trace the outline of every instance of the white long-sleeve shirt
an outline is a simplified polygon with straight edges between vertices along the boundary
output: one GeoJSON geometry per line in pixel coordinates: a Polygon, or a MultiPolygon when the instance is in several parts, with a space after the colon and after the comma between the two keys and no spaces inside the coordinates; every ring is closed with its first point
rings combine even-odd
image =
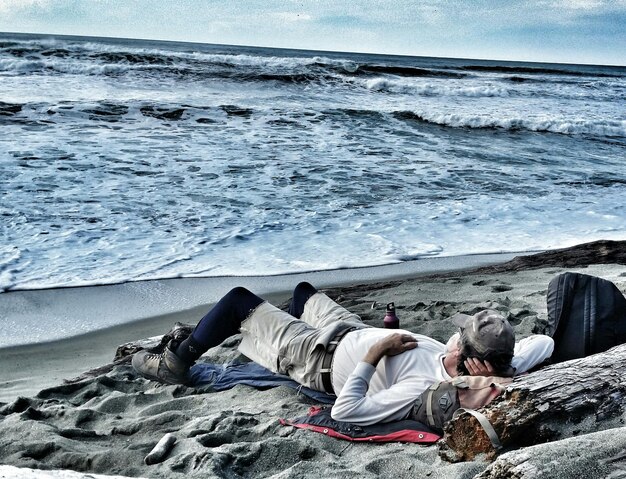
{"type": "MultiPolygon", "coordinates": [[[[333,386],[338,396],[331,413],[334,419],[364,425],[404,419],[409,413],[414,401],[431,385],[438,382],[451,379],[444,368],[443,359],[447,349],[445,345],[429,337],[402,330],[391,331],[380,328],[364,328],[348,333],[339,344],[333,358],[332,371],[333,386]],[[418,343],[417,348],[406,351],[397,356],[384,356],[376,367],[361,361],[371,346],[386,336],[395,332],[414,335],[418,343]]],[[[521,340],[516,344],[512,364],[518,374],[525,372],[546,359],[552,354],[554,343],[550,336],[536,335],[521,340]]]]}

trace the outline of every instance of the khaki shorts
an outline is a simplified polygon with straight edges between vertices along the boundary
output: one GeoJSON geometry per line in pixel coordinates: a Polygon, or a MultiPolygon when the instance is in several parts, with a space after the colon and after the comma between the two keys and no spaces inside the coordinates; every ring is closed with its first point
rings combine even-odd
{"type": "Polygon", "coordinates": [[[330,299],[325,294],[318,292],[306,302],[302,316],[298,319],[266,302],[259,305],[241,325],[242,341],[238,350],[252,360],[276,373],[286,374],[304,386],[321,391],[325,390],[321,378],[320,372],[327,345],[338,332],[351,327],[365,327],[358,315],[350,312],[330,299]]]}

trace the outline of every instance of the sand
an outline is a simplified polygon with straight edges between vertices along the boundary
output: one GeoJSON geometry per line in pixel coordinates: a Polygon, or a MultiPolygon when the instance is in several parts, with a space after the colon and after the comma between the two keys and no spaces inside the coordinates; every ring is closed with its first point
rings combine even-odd
{"type": "MultiPolygon", "coordinates": [[[[0,403],[0,464],[0,477],[31,477],[25,468],[17,472],[7,466],[57,471],[37,477],[63,477],[62,470],[133,477],[280,477],[425,477],[434,478],[507,477],[496,466],[480,460],[452,465],[439,458],[437,447],[408,444],[357,444],[279,425],[278,419],[302,415],[314,402],[286,387],[259,391],[243,385],[224,392],[208,392],[182,386],[166,386],[139,378],[128,364],[116,365],[111,371],[62,385],[61,378],[75,376],[81,371],[110,361],[119,343],[165,332],[175,319],[195,323],[203,312],[198,304],[192,308],[52,344],[2,349],[3,378],[1,388],[4,403],[0,403]],[[173,433],[178,441],[163,463],[147,466],[142,460],[165,433],[173,433]],[[36,371],[28,381],[23,371],[36,371]]],[[[596,264],[563,267],[546,265],[522,270],[436,273],[424,272],[413,277],[357,285],[325,284],[329,295],[357,313],[370,325],[381,326],[386,302],[395,301],[402,327],[444,341],[456,330],[448,318],[457,312],[471,313],[490,306],[508,316],[520,338],[544,330],[547,321],[545,294],[549,280],[562,271],[576,271],[609,279],[626,291],[626,267],[620,264],[596,264]]],[[[579,469],[568,467],[567,455],[557,452],[565,440],[528,449],[527,459],[519,459],[519,477],[542,477],[548,462],[563,473],[550,477],[579,477],[579,469]]],[[[202,360],[217,362],[237,359],[237,336],[208,352],[202,360]]],[[[606,475],[620,470],[619,458],[599,469],[606,475]]],[[[578,450],[588,450],[593,442],[589,434],[588,441],[579,441],[578,450]]],[[[271,299],[280,304],[289,296],[280,292],[271,299]]]]}

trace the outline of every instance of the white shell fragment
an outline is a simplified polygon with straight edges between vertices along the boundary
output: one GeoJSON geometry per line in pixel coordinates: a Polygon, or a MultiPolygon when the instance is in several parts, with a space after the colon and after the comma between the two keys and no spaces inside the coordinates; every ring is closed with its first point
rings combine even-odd
{"type": "Polygon", "coordinates": [[[145,464],[150,465],[156,464],[162,462],[167,456],[173,447],[176,441],[176,437],[171,434],[172,433],[168,433],[163,436],[151,451],[144,459],[145,464]]]}

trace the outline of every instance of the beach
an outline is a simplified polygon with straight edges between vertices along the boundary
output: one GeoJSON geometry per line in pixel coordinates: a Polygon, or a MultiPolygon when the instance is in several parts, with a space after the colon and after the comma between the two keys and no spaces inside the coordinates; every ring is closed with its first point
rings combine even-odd
{"type": "MultiPolygon", "coordinates": [[[[175,320],[195,324],[209,305],[190,293],[194,300],[180,301],[169,311],[167,302],[143,319],[54,342],[17,346],[1,349],[0,460],[0,477],[19,477],[13,467],[137,477],[375,477],[379,476],[451,478],[498,477],[498,460],[492,464],[482,460],[453,464],[439,458],[437,447],[398,443],[380,444],[356,444],[280,425],[278,419],[301,416],[316,402],[284,386],[261,391],[242,384],[221,392],[158,384],[138,377],[126,361],[72,380],[88,370],[111,363],[120,344],[165,333],[175,320]],[[149,466],[142,459],[167,432],[176,435],[176,445],[163,462],[149,466]]],[[[346,270],[335,273],[352,278],[307,276],[330,296],[362,318],[367,325],[381,327],[386,302],[395,302],[402,328],[444,341],[456,330],[449,318],[457,312],[472,313],[488,307],[502,312],[514,327],[518,339],[543,331],[547,323],[546,292],[549,281],[561,272],[574,271],[612,280],[623,293],[626,289],[626,271],[623,241],[547,253],[470,264],[473,258],[457,258],[455,267],[449,264],[431,265],[420,272],[383,274],[379,271],[346,270]]],[[[597,442],[586,435],[534,447],[516,471],[517,477],[577,477],[581,468],[593,467],[597,478],[619,473],[620,462],[602,462],[594,452],[597,442]],[[575,457],[549,454],[562,447],[588,451],[575,457]],[[541,469],[539,460],[553,463],[541,469]]],[[[101,286],[95,292],[72,288],[46,291],[46,301],[72,309],[71,300],[97,309],[96,296],[102,296],[106,304],[121,307],[132,298],[121,293],[129,285],[101,286]]],[[[270,277],[248,279],[266,291],[268,300],[284,307],[290,295],[287,286],[305,278],[294,276],[274,280],[270,277]]],[[[240,360],[237,336],[208,351],[201,361],[219,363],[240,360]]],[[[42,299],[38,305],[33,291],[0,294],[0,301],[13,294],[34,307],[49,307],[42,299]]],[[[598,431],[604,444],[615,444],[616,455],[624,445],[618,440],[624,434],[598,431]]],[[[200,279],[178,279],[170,290],[192,284],[200,279]]],[[[32,477],[72,477],[52,474],[32,477]]],[[[169,297],[159,285],[162,299],[169,297]]],[[[225,282],[220,288],[233,287],[225,282]]]]}

